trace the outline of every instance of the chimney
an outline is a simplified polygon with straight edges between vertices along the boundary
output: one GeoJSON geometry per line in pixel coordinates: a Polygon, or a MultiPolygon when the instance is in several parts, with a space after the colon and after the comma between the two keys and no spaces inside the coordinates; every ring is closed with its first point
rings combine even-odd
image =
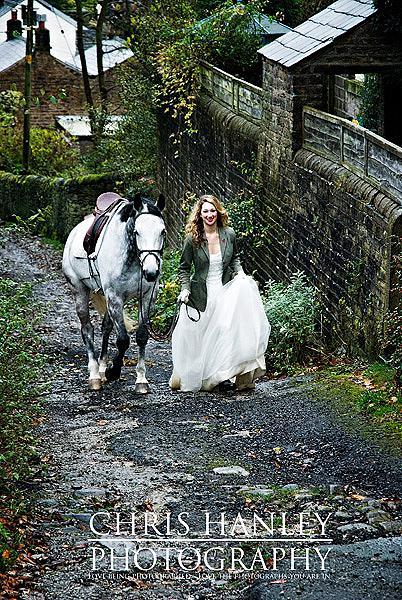
{"type": "Polygon", "coordinates": [[[12,9],[11,14],[11,18],[7,22],[7,41],[10,41],[22,35],[22,25],[21,21],[17,17],[17,10],[12,9]]]}
{"type": "Polygon", "coordinates": [[[38,18],[39,25],[35,32],[35,52],[45,52],[50,53],[50,34],[49,30],[45,28],[46,15],[38,15],[37,20],[38,18]]]}

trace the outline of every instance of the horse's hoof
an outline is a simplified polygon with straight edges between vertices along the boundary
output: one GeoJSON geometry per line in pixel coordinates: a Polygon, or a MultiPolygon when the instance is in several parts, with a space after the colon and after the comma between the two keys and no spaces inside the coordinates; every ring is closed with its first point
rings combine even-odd
{"type": "Polygon", "coordinates": [[[106,373],[104,372],[100,372],[100,379],[102,384],[103,384],[107,383],[108,379],[107,381],[106,373]]]}
{"type": "Polygon", "coordinates": [[[113,367],[106,369],[105,374],[106,380],[109,382],[115,381],[119,379],[121,373],[121,369],[117,369],[113,367]]]}
{"type": "Polygon", "coordinates": [[[89,387],[94,391],[98,391],[102,389],[102,381],[99,377],[99,379],[89,379],[89,387]]]}
{"type": "Polygon", "coordinates": [[[150,390],[149,385],[148,383],[138,383],[136,384],[135,385],[135,393],[138,394],[145,394],[149,393],[150,390]]]}

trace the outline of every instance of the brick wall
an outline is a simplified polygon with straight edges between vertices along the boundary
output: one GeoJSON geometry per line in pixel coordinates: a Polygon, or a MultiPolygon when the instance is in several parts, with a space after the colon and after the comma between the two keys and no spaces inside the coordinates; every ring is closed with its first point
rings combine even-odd
{"type": "MultiPolygon", "coordinates": [[[[32,98],[39,98],[39,106],[32,105],[31,120],[33,126],[54,128],[56,115],[76,115],[87,114],[86,107],[86,101],[83,86],[81,73],[67,67],[46,52],[39,52],[34,57],[32,68],[32,98]],[[57,99],[61,89],[65,89],[67,96],[66,100],[59,102],[55,105],[49,102],[49,97],[54,95],[57,99]]],[[[0,91],[10,89],[12,85],[16,85],[17,89],[23,93],[24,89],[24,61],[21,61],[0,74],[0,91]]],[[[115,89],[117,72],[115,68],[106,72],[107,89],[115,89]]],[[[91,78],[91,86],[94,92],[95,101],[99,96],[97,85],[97,78],[91,78]]],[[[111,94],[112,108],[118,109],[118,99],[116,94],[111,94]]]]}

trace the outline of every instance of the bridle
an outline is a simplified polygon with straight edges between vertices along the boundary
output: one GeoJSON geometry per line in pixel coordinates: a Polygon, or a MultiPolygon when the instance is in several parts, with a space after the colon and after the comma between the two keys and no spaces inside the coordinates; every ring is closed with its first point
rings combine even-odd
{"type": "MultiPolygon", "coordinates": [[[[176,304],[176,308],[166,331],[162,332],[156,331],[152,325],[150,313],[149,309],[159,277],[156,277],[151,290],[150,300],[146,314],[143,299],[143,284],[144,278],[143,263],[148,256],[153,256],[157,262],[159,274],[161,273],[161,268],[162,258],[166,237],[165,232],[163,239],[161,248],[157,249],[139,249],[137,242],[138,231],[134,227],[135,245],[136,256],[140,266],[140,280],[139,299],[138,303],[139,307],[139,313],[143,322],[147,328],[150,337],[156,341],[165,341],[170,338],[177,323],[179,315],[180,304],[176,304]]],[[[134,226],[137,220],[137,219],[143,215],[147,215],[150,213],[140,213],[135,217],[134,226]]]]}

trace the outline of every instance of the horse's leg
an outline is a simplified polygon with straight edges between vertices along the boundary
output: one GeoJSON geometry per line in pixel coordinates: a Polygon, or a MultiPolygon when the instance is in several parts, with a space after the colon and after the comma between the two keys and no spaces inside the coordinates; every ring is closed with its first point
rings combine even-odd
{"type": "Polygon", "coordinates": [[[138,346],[138,360],[136,368],[137,378],[136,376],[135,391],[136,393],[145,394],[149,392],[149,385],[146,376],[145,354],[145,350],[147,342],[149,337],[148,330],[145,324],[140,320],[138,328],[136,334],[136,342],[138,346]]]}
{"type": "Polygon", "coordinates": [[[86,347],[88,358],[89,384],[93,390],[100,390],[102,386],[101,380],[99,374],[99,366],[95,356],[94,339],[94,330],[90,320],[89,303],[89,290],[82,288],[74,290],[77,314],[81,324],[81,330],[82,338],[86,347]]]}
{"type": "Polygon", "coordinates": [[[124,323],[123,306],[123,299],[116,295],[117,294],[107,293],[107,299],[108,311],[114,327],[115,327],[117,338],[116,340],[117,352],[113,359],[113,366],[106,369],[105,375],[107,380],[111,381],[119,379],[123,362],[124,354],[129,346],[130,340],[124,323]]]}
{"type": "Polygon", "coordinates": [[[107,353],[110,334],[113,328],[113,323],[107,310],[104,316],[102,323],[102,345],[101,352],[99,358],[99,372],[102,383],[107,381],[106,376],[107,363],[108,359],[107,353]]]}
{"type": "Polygon", "coordinates": [[[153,308],[158,290],[158,286],[157,288],[153,288],[153,293],[151,297],[151,289],[148,289],[144,294],[142,302],[143,302],[143,313],[142,315],[139,309],[139,325],[136,334],[136,342],[138,346],[138,360],[136,370],[137,375],[135,387],[135,392],[138,393],[145,394],[149,392],[149,384],[146,378],[145,351],[149,336],[148,330],[143,320],[143,315],[150,315],[152,314],[153,308]]]}

